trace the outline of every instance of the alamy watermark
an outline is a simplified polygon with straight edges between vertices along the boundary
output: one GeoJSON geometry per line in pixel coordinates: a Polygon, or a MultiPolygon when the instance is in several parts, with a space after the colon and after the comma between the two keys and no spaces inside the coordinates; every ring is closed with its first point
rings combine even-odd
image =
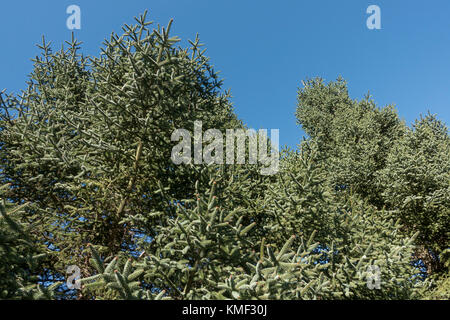
{"type": "Polygon", "coordinates": [[[81,29],[81,10],[79,6],[75,5],[71,5],[67,7],[66,12],[66,13],[71,15],[66,19],[66,25],[69,30],[80,29],[81,29]]]}
{"type": "Polygon", "coordinates": [[[70,289],[80,289],[81,287],[80,278],[81,272],[80,268],[76,265],[71,265],[67,267],[66,273],[71,275],[67,277],[67,279],[66,284],[69,290],[70,289]]]}
{"type": "Polygon", "coordinates": [[[192,140],[190,131],[183,129],[176,129],[171,136],[171,141],[181,141],[172,148],[171,158],[174,164],[188,164],[192,163],[192,153],[193,155],[193,164],[199,164],[203,163],[210,164],[246,164],[246,153],[248,147],[248,164],[261,164],[260,173],[264,175],[272,175],[277,173],[279,168],[279,129],[270,129],[270,139],[268,138],[267,129],[261,129],[257,131],[251,129],[226,129],[225,140],[221,131],[217,129],[207,129],[203,135],[201,121],[194,121],[194,136],[192,140]],[[225,157],[224,156],[224,141],[226,146],[225,157]],[[209,143],[203,147],[204,142],[209,143]],[[192,150],[192,142],[193,140],[193,153],[192,150]]]}
{"type": "Polygon", "coordinates": [[[380,269],[378,265],[370,265],[367,270],[368,274],[367,279],[367,287],[372,290],[375,289],[380,289],[381,287],[381,273],[380,269]]]}
{"type": "Polygon", "coordinates": [[[371,5],[367,8],[366,13],[368,14],[372,14],[367,18],[366,23],[367,28],[371,30],[376,29],[381,29],[381,10],[379,6],[375,5],[371,5]]]}
{"type": "MultiPolygon", "coordinates": [[[[81,30],[81,10],[79,6],[73,4],[66,7],[66,13],[70,15],[66,21],[66,25],[69,30],[75,30],[73,29],[81,30]]],[[[377,30],[381,29],[381,8],[377,5],[369,5],[366,10],[366,13],[371,15],[366,19],[366,25],[368,29],[372,30],[377,29],[377,30]]]]}

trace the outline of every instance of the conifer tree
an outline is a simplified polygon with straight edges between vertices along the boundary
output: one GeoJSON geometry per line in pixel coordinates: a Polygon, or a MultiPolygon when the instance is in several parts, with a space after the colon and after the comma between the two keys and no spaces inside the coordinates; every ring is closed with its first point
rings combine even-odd
{"type": "Polygon", "coordinates": [[[380,186],[376,182],[376,174],[385,167],[386,159],[389,151],[404,133],[405,125],[398,117],[396,111],[392,105],[379,109],[368,94],[362,101],[352,100],[349,96],[346,82],[341,78],[326,84],[321,78],[317,78],[303,82],[304,86],[298,90],[298,105],[296,111],[297,122],[310,138],[320,141],[319,148],[327,154],[323,160],[328,169],[328,176],[335,187],[342,188],[350,188],[381,209],[383,205],[380,186]]]}
{"type": "Polygon", "coordinates": [[[410,129],[399,119],[394,108],[390,106],[378,108],[369,96],[359,102],[349,98],[346,82],[340,78],[327,84],[321,79],[314,79],[303,83],[304,87],[299,90],[296,114],[298,122],[323,153],[317,160],[326,170],[326,175],[332,187],[339,190],[347,190],[373,205],[379,210],[386,209],[386,213],[393,219],[400,219],[403,226],[401,231],[411,236],[419,231],[414,258],[416,263],[425,265],[428,275],[437,273],[437,278],[448,273],[448,240],[450,180],[448,176],[449,168],[449,143],[448,130],[445,125],[434,116],[429,115],[419,121],[410,129]]]}
{"type": "Polygon", "coordinates": [[[428,114],[415,122],[413,127],[409,129],[388,155],[386,168],[380,174],[380,182],[384,187],[383,197],[389,208],[395,212],[394,214],[402,219],[407,232],[412,233],[420,230],[419,241],[420,246],[415,254],[426,264],[428,274],[448,275],[449,265],[450,213],[450,139],[447,128],[443,122],[437,119],[435,115],[428,114]]]}
{"type": "Polygon", "coordinates": [[[96,267],[97,273],[82,280],[84,292],[99,298],[142,299],[360,299],[398,299],[415,297],[417,284],[410,279],[416,272],[410,262],[414,238],[405,238],[398,233],[400,225],[368,205],[349,199],[346,207],[338,208],[323,197],[333,197],[317,185],[316,192],[305,184],[315,184],[317,171],[311,170],[312,162],[307,158],[305,166],[298,170],[298,176],[291,176],[289,171],[284,171],[280,180],[292,179],[289,184],[275,184],[280,205],[272,204],[273,199],[254,203],[262,206],[261,211],[257,210],[259,219],[244,223],[250,216],[244,200],[239,206],[229,196],[227,190],[234,188],[236,182],[232,178],[240,172],[233,168],[205,167],[198,175],[203,178],[196,183],[197,192],[194,198],[179,200],[171,198],[167,189],[163,187],[158,191],[166,200],[166,210],[151,212],[141,218],[157,216],[161,219],[154,238],[140,238],[138,242],[141,252],[127,260],[118,256],[101,257],[94,247],[90,247],[91,261],[96,267]],[[325,216],[318,225],[313,219],[302,219],[310,203],[302,202],[301,198],[309,198],[318,204],[317,216],[325,216]],[[380,291],[367,286],[371,265],[380,269],[380,291]],[[327,232],[318,232],[313,228],[322,225],[327,232]],[[301,176],[311,177],[303,180],[301,176]]]}
{"type": "Polygon", "coordinates": [[[228,93],[221,93],[221,82],[201,47],[198,38],[191,42],[191,47],[186,49],[175,46],[179,39],[169,35],[171,24],[151,30],[144,14],[137,19],[137,25],[124,25],[122,36],[112,34],[110,40],[106,41],[99,57],[85,57],[80,52],[80,43],[73,39],[66,48],[54,53],[49,43],[44,41],[40,47],[43,53],[34,60],[35,64],[27,89],[20,97],[7,95],[2,104],[2,159],[1,170],[2,180],[12,184],[11,199],[16,202],[23,201],[31,202],[46,212],[34,221],[56,252],[50,270],[54,273],[64,274],[68,265],[78,265],[86,275],[91,272],[83,253],[88,242],[99,245],[103,254],[129,249],[133,232],[143,232],[153,237],[153,222],[147,221],[144,229],[136,230],[123,222],[125,218],[161,207],[161,197],[155,194],[159,180],[169,187],[175,198],[183,198],[193,193],[194,173],[171,163],[171,133],[178,128],[192,129],[195,120],[203,121],[203,128],[243,127],[232,111],[228,93]]]}
{"type": "Polygon", "coordinates": [[[39,272],[42,271],[42,260],[48,253],[43,249],[36,246],[32,236],[33,225],[25,223],[20,223],[17,221],[24,218],[24,208],[30,204],[15,205],[7,202],[4,196],[7,192],[9,185],[5,185],[1,188],[0,209],[0,275],[0,299],[50,299],[55,297],[54,289],[60,285],[59,281],[49,287],[45,287],[39,280],[39,272]]]}
{"type": "MultiPolygon", "coordinates": [[[[173,130],[181,128],[193,133],[194,121],[202,121],[203,129],[246,128],[234,113],[228,92],[222,92],[222,81],[206,56],[197,36],[188,49],[177,46],[179,39],[170,35],[172,21],[165,27],[152,28],[144,13],[133,25],[124,25],[122,35],[113,34],[105,41],[98,58],[81,55],[81,44],[73,38],[56,53],[44,39],[25,91],[20,96],[0,94],[0,180],[5,184],[0,222],[0,271],[7,276],[0,278],[0,297],[10,299],[324,299],[410,299],[422,297],[429,288],[411,258],[420,244],[445,257],[448,210],[448,133],[439,122],[428,118],[409,131],[391,107],[378,109],[369,96],[360,102],[349,99],[346,83],[341,79],[326,85],[319,79],[308,81],[299,92],[298,121],[309,136],[296,151],[285,151],[280,160],[280,173],[263,177],[259,171],[261,164],[210,165],[194,163],[175,165],[171,158],[173,130]],[[70,264],[81,269],[81,289],[71,290],[61,283],[70,264]],[[412,175],[398,162],[403,161],[414,170],[412,175]],[[424,220],[431,215],[441,220],[430,223],[424,220]],[[427,183],[414,184],[416,178],[427,183]],[[435,153],[425,154],[431,147],[435,153]]],[[[445,297],[446,279],[428,297],[445,297]]]]}
{"type": "Polygon", "coordinates": [[[409,238],[400,234],[401,224],[387,212],[376,207],[347,190],[336,189],[326,182],[327,169],[321,160],[324,156],[317,141],[309,140],[302,143],[299,152],[289,152],[282,162],[282,170],[277,177],[277,181],[270,185],[271,192],[267,194],[266,204],[272,226],[271,238],[279,238],[276,244],[280,244],[287,239],[289,233],[299,234],[305,238],[314,235],[314,239],[318,244],[316,251],[319,255],[316,263],[327,265],[326,273],[329,278],[341,277],[339,281],[333,280],[333,290],[324,297],[333,298],[403,298],[412,297],[415,293],[415,283],[409,278],[418,271],[411,267],[411,257],[416,234],[409,238]],[[379,267],[385,280],[382,292],[367,290],[363,276],[372,264],[379,267]]]}

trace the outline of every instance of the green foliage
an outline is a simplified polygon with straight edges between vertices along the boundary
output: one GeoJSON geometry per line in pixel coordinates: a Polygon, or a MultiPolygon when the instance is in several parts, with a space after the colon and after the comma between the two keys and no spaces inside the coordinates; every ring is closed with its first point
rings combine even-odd
{"type": "Polygon", "coordinates": [[[329,265],[326,275],[333,279],[341,277],[337,285],[333,282],[333,289],[326,294],[318,293],[313,296],[330,299],[339,297],[348,290],[347,285],[355,289],[355,280],[359,288],[341,297],[366,298],[405,298],[413,296],[413,285],[407,275],[411,276],[417,272],[410,267],[410,258],[412,253],[415,235],[410,240],[399,233],[401,225],[392,219],[388,213],[346,192],[333,190],[326,182],[327,169],[320,161],[324,157],[315,141],[306,141],[301,146],[301,151],[289,154],[282,163],[283,170],[277,175],[278,180],[270,185],[271,192],[267,197],[266,202],[272,226],[269,238],[279,245],[288,239],[289,234],[299,234],[305,237],[313,237],[318,244],[317,250],[320,254],[320,263],[329,265]],[[392,279],[383,284],[383,293],[368,290],[362,282],[370,265],[378,265],[382,271],[382,279],[392,279]]]}
{"type": "Polygon", "coordinates": [[[335,82],[324,84],[323,80],[319,78],[304,82],[304,87],[299,90],[296,114],[298,122],[309,136],[319,143],[319,149],[326,153],[323,162],[328,169],[328,176],[333,186],[340,187],[351,187],[352,190],[379,207],[382,207],[381,193],[382,189],[375,183],[377,172],[385,167],[386,159],[389,151],[404,132],[405,125],[399,120],[395,109],[391,106],[379,109],[369,95],[359,102],[349,98],[346,82],[340,78],[335,82]]]}
{"type": "Polygon", "coordinates": [[[61,284],[57,282],[50,287],[46,288],[40,284],[36,285],[38,278],[37,273],[41,260],[46,254],[35,247],[30,236],[33,225],[26,223],[20,223],[17,221],[23,217],[23,210],[28,204],[19,206],[6,202],[3,196],[9,186],[6,185],[1,188],[2,198],[0,201],[0,273],[0,299],[50,299],[54,297],[54,289],[61,284]]]}
{"type": "Polygon", "coordinates": [[[349,98],[346,83],[341,79],[325,84],[322,79],[314,79],[304,83],[304,88],[299,90],[296,115],[299,123],[322,152],[322,156],[316,160],[326,168],[326,175],[331,186],[343,190],[348,190],[381,210],[385,208],[393,219],[400,219],[403,225],[402,231],[409,235],[419,232],[418,245],[415,250],[415,258],[425,264],[428,273],[447,273],[449,268],[445,266],[447,257],[441,254],[449,245],[450,205],[450,148],[448,130],[446,126],[434,116],[430,115],[420,120],[410,129],[399,120],[395,110],[390,106],[378,109],[368,95],[363,101],[354,101],[349,98]]]}
{"type": "MultiPolygon", "coordinates": [[[[323,207],[328,203],[329,207],[318,213],[328,217],[321,220],[329,234],[317,232],[310,229],[310,220],[298,218],[293,210],[303,212],[300,206],[289,211],[273,206],[270,210],[266,208],[257,216],[266,215],[264,220],[243,222],[251,216],[245,209],[245,200],[241,205],[231,204],[227,190],[237,183],[229,178],[236,175],[235,169],[205,167],[198,175],[203,178],[196,183],[197,193],[195,198],[179,200],[167,196],[165,213],[150,211],[147,216],[159,215],[161,219],[153,238],[140,244],[142,252],[136,261],[128,260],[122,268],[115,268],[113,259],[106,269],[99,258],[90,259],[97,268],[97,274],[82,280],[85,285],[84,290],[95,289],[94,293],[102,297],[116,294],[120,299],[153,298],[180,299],[351,299],[390,299],[413,298],[416,292],[416,283],[409,278],[416,273],[410,263],[414,240],[399,235],[399,224],[392,221],[382,212],[378,212],[366,204],[350,202],[340,210],[322,198],[316,197],[323,207]],[[368,268],[376,264],[381,270],[381,290],[367,288],[368,268]],[[284,224],[295,225],[296,229],[290,229],[284,224]],[[260,238],[261,232],[265,232],[266,237],[260,238]]],[[[291,187],[281,186],[277,196],[281,203],[289,203],[291,187]]],[[[304,189],[292,197],[308,197],[309,189],[304,189]]],[[[309,175],[314,182],[315,171],[307,173],[304,168],[298,174],[309,175]]],[[[283,171],[280,180],[289,177],[289,171],[283,171]]],[[[166,188],[161,188],[159,192],[168,195],[166,188]]],[[[289,186],[297,185],[292,180],[289,186]]],[[[99,255],[92,250],[94,257],[99,255]]]]}
{"type": "Polygon", "coordinates": [[[235,270],[247,268],[246,263],[252,261],[252,257],[256,255],[254,248],[256,222],[246,224],[245,220],[251,219],[251,214],[245,214],[247,197],[238,205],[238,200],[228,197],[234,190],[238,179],[248,178],[243,169],[232,168],[230,173],[226,167],[204,167],[198,174],[199,179],[195,184],[195,196],[190,199],[177,199],[172,196],[168,187],[161,186],[156,192],[162,197],[165,206],[162,210],[154,209],[141,215],[127,218],[126,223],[144,223],[151,219],[158,218],[158,224],[153,226],[153,236],[149,239],[146,234],[136,240],[140,258],[132,264],[132,260],[127,260],[122,273],[111,266],[104,268],[98,252],[91,247],[93,258],[90,262],[97,267],[97,276],[83,279],[83,283],[93,280],[99,280],[84,285],[84,290],[97,297],[100,291],[103,298],[105,289],[107,295],[116,293],[122,298],[132,299],[137,298],[156,298],[191,299],[212,298],[211,294],[215,291],[220,280],[226,279],[235,270]],[[110,274],[100,279],[98,275],[103,273],[110,274]],[[130,287],[126,283],[127,279],[134,282],[130,287]],[[141,280],[139,288],[137,281],[141,280]]]}
{"type": "Polygon", "coordinates": [[[450,261],[448,254],[443,253],[449,247],[450,205],[450,140],[447,127],[433,115],[428,115],[415,122],[413,128],[409,130],[390,152],[387,161],[386,167],[380,174],[380,183],[384,188],[383,196],[386,204],[402,221],[410,233],[420,231],[419,243],[423,246],[417,250],[418,257],[425,261],[430,273],[448,271],[450,261]]]}
{"type": "Polygon", "coordinates": [[[41,234],[47,234],[45,240],[57,254],[53,256],[51,271],[63,275],[68,265],[78,265],[86,275],[92,271],[86,262],[83,251],[87,243],[98,245],[102,254],[112,254],[131,245],[132,232],[145,232],[149,237],[154,235],[152,219],[145,221],[145,225],[131,226],[122,222],[128,217],[162,207],[162,197],[156,193],[159,181],[168,186],[175,198],[183,198],[194,193],[195,173],[171,162],[171,150],[174,144],[170,139],[173,131],[179,127],[192,131],[194,120],[202,120],[204,128],[241,127],[232,110],[227,94],[220,93],[221,81],[205,56],[198,38],[187,49],[176,47],[178,38],[169,36],[170,26],[150,30],[143,14],[134,26],[125,26],[123,35],[112,34],[110,40],[105,42],[100,57],[86,57],[80,54],[80,44],[73,38],[67,48],[53,53],[49,44],[43,41],[42,54],[34,60],[35,64],[27,89],[19,99],[9,96],[5,99],[1,133],[2,149],[1,175],[3,181],[12,183],[11,198],[14,202],[29,201],[45,211],[34,220],[41,234]]]}
{"type": "Polygon", "coordinates": [[[171,24],[151,30],[144,13],[133,26],[124,25],[122,35],[113,34],[105,41],[100,57],[87,57],[80,54],[80,43],[73,39],[59,51],[53,52],[49,44],[43,41],[26,89],[21,96],[7,95],[0,100],[0,180],[5,183],[0,222],[0,273],[0,298],[5,299],[324,299],[403,299],[448,297],[448,280],[441,275],[448,269],[449,167],[449,139],[446,127],[430,115],[418,122],[413,130],[407,129],[392,107],[378,108],[369,96],[360,101],[350,99],[343,79],[325,85],[321,79],[309,80],[298,94],[297,120],[309,136],[296,150],[282,153],[279,173],[272,176],[261,176],[258,165],[175,165],[171,159],[171,133],[178,128],[193,130],[194,121],[202,121],[203,129],[245,128],[233,112],[228,93],[222,93],[222,83],[196,37],[189,48],[177,47],[179,39],[170,35],[171,24]],[[421,271],[410,262],[416,259],[429,263],[421,253],[428,252],[439,265],[431,280],[421,281],[421,271]],[[61,282],[69,265],[80,266],[82,288],[69,291],[61,282]],[[373,267],[378,268],[380,288],[370,288],[373,267]]]}
{"type": "Polygon", "coordinates": [[[315,239],[330,240],[334,232],[333,213],[338,211],[338,207],[332,193],[335,193],[327,184],[326,172],[318,159],[322,158],[323,154],[318,148],[317,143],[305,141],[298,152],[287,151],[282,155],[281,169],[275,180],[268,185],[268,192],[266,193],[264,207],[267,219],[264,224],[270,225],[275,223],[267,233],[268,238],[281,245],[293,234],[311,235],[315,231],[315,239]]]}
{"type": "Polygon", "coordinates": [[[433,283],[430,283],[430,285],[423,288],[421,293],[424,299],[427,300],[447,300],[447,302],[450,298],[450,277],[446,274],[436,279],[434,279],[433,283]]]}

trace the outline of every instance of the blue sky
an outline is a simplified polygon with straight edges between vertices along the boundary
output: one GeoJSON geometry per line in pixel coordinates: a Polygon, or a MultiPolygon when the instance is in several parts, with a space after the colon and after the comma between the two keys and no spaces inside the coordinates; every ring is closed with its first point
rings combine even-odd
{"type": "Polygon", "coordinates": [[[187,0],[130,0],[126,1],[46,0],[35,1],[3,0],[0,7],[0,87],[16,93],[25,88],[25,82],[32,69],[31,58],[39,54],[35,44],[40,42],[43,34],[58,50],[63,41],[70,39],[71,31],[66,28],[66,8],[73,3],[81,8],[81,30],[75,30],[76,37],[83,42],[83,53],[97,56],[102,42],[113,31],[120,33],[123,23],[133,23],[133,17],[149,9],[149,19],[164,26],[173,17],[172,34],[181,37],[183,45],[198,32],[201,40],[206,46],[208,55],[225,80],[223,89],[231,89],[235,109],[239,117],[252,128],[280,129],[280,144],[294,147],[304,134],[295,122],[296,92],[303,79],[319,76],[328,81],[336,79],[340,75],[347,80],[351,97],[361,99],[369,90],[378,105],[396,104],[401,118],[410,123],[421,114],[430,111],[449,124],[450,114],[450,0],[419,1],[407,0],[372,1],[356,0],[237,1],[187,0]],[[372,4],[381,7],[381,30],[370,30],[366,27],[367,7],[372,4]]]}

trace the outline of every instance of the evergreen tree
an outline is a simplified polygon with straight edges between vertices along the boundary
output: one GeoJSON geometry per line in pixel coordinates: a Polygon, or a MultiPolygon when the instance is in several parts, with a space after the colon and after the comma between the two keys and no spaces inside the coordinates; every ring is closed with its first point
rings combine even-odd
{"type": "Polygon", "coordinates": [[[1,188],[2,197],[0,199],[0,286],[0,299],[50,299],[55,297],[54,289],[61,284],[57,282],[49,287],[44,286],[39,280],[39,271],[42,271],[42,258],[46,256],[45,250],[36,246],[32,238],[32,231],[35,226],[27,223],[20,223],[18,222],[24,215],[23,209],[30,204],[15,205],[7,202],[4,196],[7,192],[9,185],[6,185],[1,188]]]}
{"type": "Polygon", "coordinates": [[[380,208],[384,205],[381,195],[382,189],[376,182],[377,173],[386,166],[386,158],[390,150],[404,133],[405,125],[398,117],[395,109],[391,106],[378,108],[368,94],[362,101],[350,100],[346,83],[341,77],[337,81],[326,84],[319,78],[303,82],[304,86],[298,93],[298,106],[296,110],[297,121],[311,138],[320,141],[319,148],[327,154],[323,160],[328,169],[328,176],[332,184],[338,188],[349,188],[380,208]]]}
{"type": "Polygon", "coordinates": [[[396,216],[400,217],[405,225],[406,231],[410,233],[421,231],[418,240],[420,245],[417,251],[417,255],[425,264],[429,274],[441,273],[448,274],[448,267],[450,262],[448,253],[450,217],[450,139],[447,128],[443,122],[438,120],[434,115],[429,114],[417,121],[414,125],[395,146],[388,155],[386,168],[380,174],[380,184],[384,186],[383,198],[389,209],[394,211],[396,216]]]}
{"type": "Polygon", "coordinates": [[[105,42],[99,57],[86,57],[80,53],[80,43],[73,39],[55,53],[44,39],[25,91],[19,96],[0,94],[0,180],[4,183],[0,222],[0,298],[5,299],[382,299],[446,298],[448,283],[445,277],[437,278],[438,286],[422,279],[412,257],[421,247],[439,255],[438,275],[448,268],[448,257],[449,143],[447,129],[432,116],[418,122],[413,130],[407,129],[392,107],[378,108],[369,96],[360,101],[350,99],[343,79],[325,85],[321,79],[309,80],[299,92],[296,117],[309,137],[296,150],[282,153],[279,174],[264,177],[259,171],[261,164],[174,164],[171,159],[173,130],[181,128],[193,132],[195,121],[202,121],[203,129],[246,129],[234,113],[228,92],[222,92],[222,83],[196,37],[188,49],[177,46],[179,39],[170,35],[171,23],[151,30],[145,14],[136,19],[137,25],[124,25],[122,35],[113,34],[105,42]],[[72,290],[62,283],[69,265],[77,265],[81,271],[81,289],[72,290]]]}
{"type": "Polygon", "coordinates": [[[289,233],[299,234],[305,238],[314,235],[314,239],[318,244],[316,251],[320,256],[314,263],[329,266],[326,271],[333,284],[332,291],[321,297],[330,299],[340,297],[365,299],[370,298],[409,298],[415,295],[414,283],[410,277],[418,272],[410,264],[416,234],[409,238],[399,234],[401,224],[390,216],[385,210],[379,210],[368,202],[346,190],[335,189],[327,183],[328,170],[321,160],[325,156],[316,141],[311,140],[302,142],[299,152],[289,152],[282,162],[282,170],[277,176],[277,180],[268,188],[272,191],[267,194],[266,203],[272,225],[270,236],[279,245],[287,238],[289,233]],[[371,265],[376,265],[381,269],[383,281],[383,292],[367,290],[364,276],[371,265]]]}
{"type": "Polygon", "coordinates": [[[228,94],[221,93],[221,81],[206,57],[197,38],[188,49],[176,47],[178,38],[169,36],[171,23],[166,27],[150,30],[144,14],[134,26],[125,25],[122,36],[114,34],[105,43],[100,57],[86,57],[79,53],[80,45],[75,39],[68,43],[68,48],[53,53],[49,44],[44,41],[41,46],[42,54],[34,60],[35,64],[27,89],[20,98],[9,96],[4,101],[1,133],[2,151],[1,175],[3,181],[12,184],[11,199],[16,202],[28,201],[45,210],[45,214],[36,217],[35,223],[57,254],[52,261],[51,272],[63,274],[68,265],[78,265],[84,274],[92,273],[83,253],[88,242],[101,246],[100,252],[106,254],[130,248],[132,232],[143,232],[154,237],[153,222],[137,227],[123,223],[125,218],[162,207],[161,198],[155,194],[159,180],[169,186],[175,198],[183,198],[194,192],[195,173],[171,162],[171,133],[178,128],[192,129],[195,120],[203,121],[203,128],[243,127],[233,113],[228,94]]]}
{"type": "Polygon", "coordinates": [[[304,87],[299,90],[296,114],[298,122],[323,153],[317,160],[326,168],[326,175],[331,186],[338,190],[347,190],[373,205],[379,210],[386,209],[387,214],[394,219],[400,219],[404,234],[412,235],[419,231],[419,235],[415,252],[415,263],[424,263],[429,275],[436,273],[438,278],[448,273],[448,241],[450,181],[448,174],[449,170],[449,139],[447,127],[434,116],[429,115],[417,122],[411,129],[398,119],[395,109],[390,106],[378,109],[368,95],[363,101],[354,101],[349,98],[346,83],[340,77],[336,82],[324,83],[322,79],[315,79],[304,82],[304,87]]]}
{"type": "Polygon", "coordinates": [[[312,163],[306,159],[307,164],[298,171],[299,175],[310,176],[309,181],[291,175],[289,171],[284,171],[279,180],[292,179],[288,185],[276,185],[279,205],[273,204],[273,200],[267,200],[257,215],[260,220],[244,223],[249,214],[243,203],[237,206],[226,190],[235,188],[236,181],[232,178],[239,172],[232,168],[205,167],[198,175],[203,178],[196,183],[196,198],[179,200],[169,197],[167,188],[162,187],[159,191],[166,200],[166,210],[147,213],[147,218],[157,215],[161,219],[154,238],[139,238],[141,252],[137,257],[126,260],[119,255],[102,258],[95,248],[91,246],[91,263],[96,266],[96,273],[82,280],[84,290],[97,298],[146,299],[355,299],[390,299],[413,298],[417,291],[415,282],[410,279],[416,272],[410,262],[414,238],[405,238],[398,233],[400,225],[369,206],[348,200],[348,205],[340,209],[321,197],[328,196],[319,185],[315,193],[303,183],[315,184],[316,172],[310,171],[312,163]],[[321,220],[323,229],[333,233],[316,232],[313,228],[322,226],[311,219],[301,219],[309,203],[301,201],[303,197],[319,203],[317,212],[312,213],[328,217],[321,220]],[[380,291],[369,287],[371,265],[380,268],[380,291]],[[291,209],[280,207],[285,205],[291,209]]]}

